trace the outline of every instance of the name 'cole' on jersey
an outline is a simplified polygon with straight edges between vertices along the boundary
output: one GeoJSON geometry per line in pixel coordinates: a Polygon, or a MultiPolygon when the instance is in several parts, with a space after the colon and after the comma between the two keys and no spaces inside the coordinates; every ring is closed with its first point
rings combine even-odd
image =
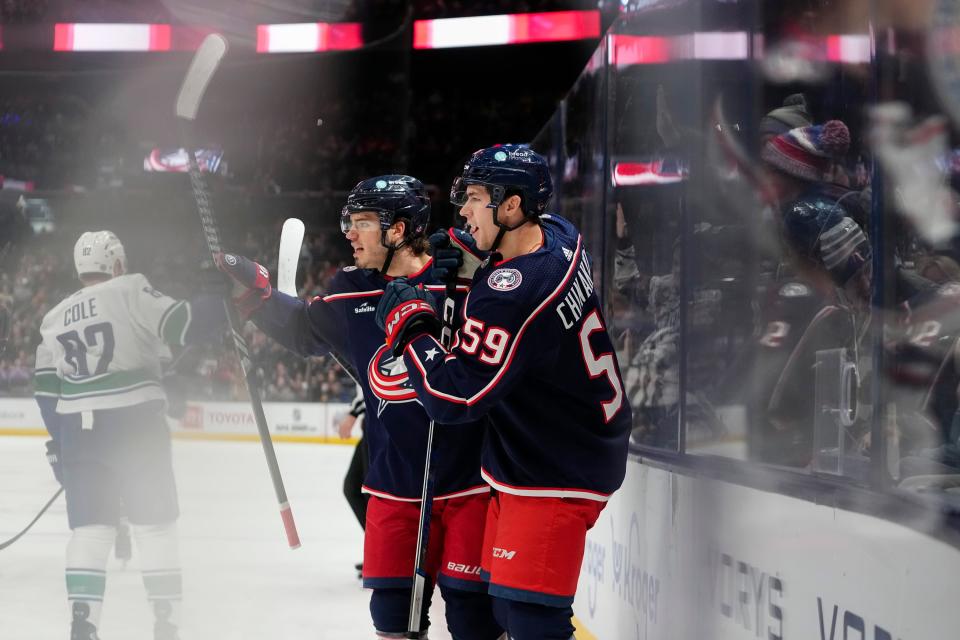
{"type": "Polygon", "coordinates": [[[440,342],[427,334],[412,340],[404,353],[412,381],[428,413],[442,425],[489,415],[490,423],[482,457],[483,478],[499,491],[530,496],[583,498],[604,501],[621,485],[625,472],[631,416],[612,342],[607,332],[592,277],[590,262],[577,229],[562,217],[545,215],[540,218],[544,241],[540,249],[501,263],[489,263],[478,269],[462,311],[462,322],[449,354],[444,358],[429,358],[440,342]]]}
{"type": "MultiPolygon", "coordinates": [[[[170,356],[168,345],[185,345],[196,330],[190,302],[171,298],[153,289],[143,274],[128,274],[82,288],[66,298],[45,315],[40,328],[42,341],[37,350],[35,376],[35,396],[56,401],[56,413],[64,414],[131,406],[150,401],[166,401],[161,382],[161,358],[170,356]]],[[[202,324],[215,325],[214,313],[201,314],[208,317],[202,324]]]]}
{"type": "MultiPolygon", "coordinates": [[[[363,492],[386,499],[417,502],[421,497],[429,420],[410,382],[404,360],[395,356],[383,341],[383,331],[376,325],[375,310],[388,279],[374,271],[347,266],[333,277],[327,294],[307,302],[275,291],[253,318],[259,328],[290,350],[303,355],[319,355],[332,352],[352,365],[362,389],[366,406],[364,434],[369,448],[370,465],[363,483],[363,492]]],[[[434,433],[435,463],[435,500],[488,492],[489,488],[480,477],[479,456],[484,431],[481,423],[461,426],[458,430],[434,433]]],[[[442,295],[445,285],[433,283],[429,276],[431,261],[419,272],[408,277],[410,282],[442,295]]]]}

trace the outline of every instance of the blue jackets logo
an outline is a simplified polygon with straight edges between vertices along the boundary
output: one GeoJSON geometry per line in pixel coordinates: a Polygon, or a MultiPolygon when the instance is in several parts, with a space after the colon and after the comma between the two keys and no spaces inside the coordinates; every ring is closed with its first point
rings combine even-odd
{"type": "Polygon", "coordinates": [[[517,288],[522,283],[522,275],[517,269],[496,269],[488,278],[488,286],[497,291],[509,291],[517,288]]]}
{"type": "Polygon", "coordinates": [[[379,417],[390,403],[418,401],[416,393],[410,382],[408,373],[402,357],[395,357],[389,347],[384,344],[375,353],[369,363],[367,372],[371,390],[379,401],[377,414],[379,417]]]}

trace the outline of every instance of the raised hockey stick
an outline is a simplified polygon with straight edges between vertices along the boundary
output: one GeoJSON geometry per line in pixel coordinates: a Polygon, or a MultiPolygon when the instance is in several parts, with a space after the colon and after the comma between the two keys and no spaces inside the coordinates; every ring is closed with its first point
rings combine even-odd
{"type": "Polygon", "coordinates": [[[277,284],[278,290],[290,296],[297,297],[296,282],[297,269],[305,230],[304,224],[299,218],[287,218],[282,227],[278,257],[277,284]]]}
{"type": "MultiPolygon", "coordinates": [[[[415,567],[408,620],[407,638],[416,639],[420,637],[420,623],[423,606],[423,600],[428,574],[426,565],[434,486],[433,459],[433,439],[435,428],[435,421],[431,419],[429,424],[421,499],[421,504],[415,560],[415,567]]],[[[442,315],[441,346],[448,351],[452,342],[452,336],[454,317],[456,282],[447,282],[442,315]]]]}
{"type": "MultiPolygon", "coordinates": [[[[304,230],[303,222],[296,218],[287,218],[282,228],[278,256],[277,280],[279,292],[296,297],[297,293],[295,283],[304,230]]],[[[355,384],[359,384],[359,376],[353,367],[349,365],[346,359],[331,351],[328,355],[345,371],[355,384]]]]}
{"type": "Polygon", "coordinates": [[[18,534],[4,542],[0,543],[0,550],[7,548],[13,544],[27,533],[64,491],[62,485],[57,491],[47,502],[30,522],[18,534]]]}
{"type": "MultiPolygon", "coordinates": [[[[194,121],[204,92],[227,49],[227,43],[224,37],[218,34],[211,34],[204,39],[196,53],[185,77],[176,101],[176,114],[183,124],[182,130],[184,145],[189,161],[188,174],[208,247],[212,255],[222,252],[217,224],[210,201],[208,191],[193,151],[188,144],[187,126],[194,121]]],[[[260,397],[261,382],[256,369],[252,364],[247,346],[240,332],[243,324],[229,298],[224,300],[231,335],[244,374],[260,440],[263,448],[280,511],[289,546],[292,550],[300,547],[299,537],[287,497],[260,397]]]]}

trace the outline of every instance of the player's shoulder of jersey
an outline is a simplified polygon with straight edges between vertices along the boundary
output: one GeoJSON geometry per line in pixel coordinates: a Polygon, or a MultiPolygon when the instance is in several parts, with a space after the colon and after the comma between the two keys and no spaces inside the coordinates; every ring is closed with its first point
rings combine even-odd
{"type": "Polygon", "coordinates": [[[361,269],[354,266],[348,266],[338,270],[331,280],[327,292],[313,299],[314,301],[333,302],[348,302],[365,298],[373,298],[382,294],[384,286],[383,280],[375,270],[361,269]]]}
{"type": "Polygon", "coordinates": [[[103,282],[84,287],[80,287],[75,291],[64,298],[47,312],[45,314],[41,323],[41,328],[56,321],[64,309],[76,303],[81,298],[102,293],[110,293],[123,291],[136,290],[150,286],[149,282],[143,274],[137,273],[132,273],[117,276],[103,282]]]}

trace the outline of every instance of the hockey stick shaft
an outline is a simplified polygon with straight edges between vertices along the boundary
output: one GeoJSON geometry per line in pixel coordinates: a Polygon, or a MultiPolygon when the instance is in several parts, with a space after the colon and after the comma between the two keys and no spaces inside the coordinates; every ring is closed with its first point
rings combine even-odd
{"type": "MultiPolygon", "coordinates": [[[[187,125],[195,120],[204,93],[227,50],[227,40],[218,34],[210,34],[203,41],[195,54],[182,84],[175,103],[175,113],[182,123],[181,134],[188,161],[188,175],[208,248],[212,255],[222,252],[218,228],[207,188],[193,150],[190,146],[187,125]]],[[[244,375],[259,436],[264,452],[280,511],[289,546],[293,549],[300,547],[300,541],[286,493],[260,397],[261,382],[257,370],[252,364],[248,348],[240,332],[243,323],[228,298],[224,302],[230,332],[244,375]]]]}
{"type": "MultiPolygon", "coordinates": [[[[426,565],[433,497],[434,482],[433,465],[433,440],[435,428],[435,422],[432,418],[429,423],[426,448],[424,476],[422,488],[418,535],[415,556],[415,567],[408,622],[407,638],[414,639],[420,637],[420,623],[423,607],[423,599],[429,577],[426,565]]],[[[455,304],[454,299],[456,288],[455,282],[447,282],[442,316],[441,345],[447,352],[452,342],[452,336],[455,304]]]]}
{"type": "Polygon", "coordinates": [[[0,544],[0,551],[10,546],[26,534],[33,526],[59,497],[64,491],[62,485],[57,491],[47,502],[30,522],[18,534],[6,541],[0,544]]]}
{"type": "MultiPolygon", "coordinates": [[[[253,365],[247,345],[240,332],[243,324],[234,307],[227,298],[224,302],[228,321],[228,327],[245,379],[259,437],[262,445],[290,549],[300,548],[300,541],[283,482],[260,396],[262,386],[257,369],[253,365]]],[[[222,252],[217,224],[209,200],[209,194],[192,150],[188,149],[189,166],[188,172],[198,211],[209,250],[213,254],[222,252]]]]}

